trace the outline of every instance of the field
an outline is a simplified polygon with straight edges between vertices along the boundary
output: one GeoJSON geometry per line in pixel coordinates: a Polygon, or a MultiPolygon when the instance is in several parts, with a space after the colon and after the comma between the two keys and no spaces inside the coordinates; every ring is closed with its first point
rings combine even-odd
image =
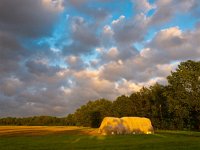
{"type": "Polygon", "coordinates": [[[156,131],[156,133],[152,135],[123,135],[101,136],[97,134],[97,129],[88,128],[80,127],[52,127],[38,126],[34,127],[18,126],[0,126],[0,150],[71,150],[76,149],[107,150],[111,150],[128,149],[132,150],[134,149],[149,150],[153,149],[158,150],[200,150],[200,132],[173,131],[156,131]]]}

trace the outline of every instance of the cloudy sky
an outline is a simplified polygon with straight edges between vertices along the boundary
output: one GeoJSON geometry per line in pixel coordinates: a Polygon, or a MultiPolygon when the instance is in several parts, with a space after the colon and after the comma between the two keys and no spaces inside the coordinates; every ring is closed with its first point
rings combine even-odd
{"type": "Polygon", "coordinates": [[[180,61],[184,61],[189,59],[196,60],[200,59],[200,0],[0,0],[0,117],[13,116],[17,117],[24,116],[42,115],[65,116],[90,100],[105,98],[112,100],[118,96],[123,94],[127,95],[138,90],[143,86],[148,86],[158,82],[163,84],[167,84],[165,77],[169,75],[171,70],[175,69],[180,61]]]}

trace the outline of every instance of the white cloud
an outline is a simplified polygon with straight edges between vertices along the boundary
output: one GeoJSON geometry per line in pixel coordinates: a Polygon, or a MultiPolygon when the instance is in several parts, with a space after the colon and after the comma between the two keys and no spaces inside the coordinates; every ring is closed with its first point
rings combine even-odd
{"type": "Polygon", "coordinates": [[[118,24],[122,23],[125,18],[125,17],[126,16],[122,15],[117,19],[112,21],[112,25],[118,25],[118,24]]]}
{"type": "Polygon", "coordinates": [[[42,0],[43,5],[47,8],[52,10],[53,11],[63,11],[64,10],[63,1],[64,0],[42,0]]]}
{"type": "Polygon", "coordinates": [[[113,31],[111,27],[112,26],[107,25],[105,26],[104,26],[103,30],[104,34],[113,35],[113,31]]]}
{"type": "MultiPolygon", "coordinates": [[[[158,0],[152,3],[146,0],[139,0],[131,1],[135,4],[134,15],[130,16],[121,15],[118,19],[112,21],[112,12],[116,15],[125,14],[121,9],[115,8],[106,9],[101,7],[95,8],[90,6],[96,2],[106,5],[109,3],[114,2],[123,6],[125,1],[103,0],[65,0],[62,5],[62,0],[38,0],[36,3],[35,0],[23,1],[23,6],[16,0],[1,0],[0,11],[0,50],[1,54],[0,59],[0,112],[1,116],[9,116],[52,115],[63,116],[71,113],[89,100],[95,100],[101,98],[113,99],[122,94],[128,95],[134,91],[138,91],[142,86],[149,86],[157,82],[166,84],[166,78],[170,73],[171,70],[175,70],[179,62],[189,59],[200,60],[200,26],[196,24],[196,28],[186,31],[177,26],[170,26],[169,21],[178,14],[182,13],[193,14],[192,8],[197,9],[194,3],[199,4],[199,2],[192,0],[158,0]],[[58,32],[61,36],[52,49],[47,43],[37,43],[39,37],[42,41],[44,37],[54,35],[53,30],[59,21],[62,12],[65,20],[61,26],[63,26],[63,33],[58,32]],[[133,47],[137,43],[141,44],[142,50],[138,51],[133,47]],[[154,14],[148,17],[147,13],[154,8],[154,14]],[[8,8],[12,8],[12,16],[7,12],[8,8]],[[151,34],[152,30],[156,32],[154,38],[151,34]],[[159,30],[162,28],[161,24],[165,24],[165,29],[159,30]],[[150,35],[152,38],[145,41],[150,35]],[[26,6],[29,9],[22,9],[26,6]],[[25,17],[20,15],[24,13],[25,17]],[[121,12],[116,13],[116,10],[121,12]]],[[[56,28],[56,33],[60,29],[60,25],[56,28]]]]}
{"type": "Polygon", "coordinates": [[[137,11],[147,13],[149,10],[154,9],[157,7],[153,4],[150,4],[148,0],[132,0],[132,1],[135,5],[135,7],[137,11]]]}

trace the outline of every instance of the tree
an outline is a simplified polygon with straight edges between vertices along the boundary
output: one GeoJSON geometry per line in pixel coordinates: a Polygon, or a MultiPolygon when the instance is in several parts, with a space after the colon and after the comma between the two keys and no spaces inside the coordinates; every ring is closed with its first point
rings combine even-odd
{"type": "Polygon", "coordinates": [[[151,86],[150,85],[151,97],[151,103],[150,101],[151,109],[151,113],[152,111],[151,117],[150,117],[154,124],[154,127],[161,128],[165,128],[169,127],[169,111],[167,98],[164,94],[166,87],[157,83],[155,85],[151,86]]]}
{"type": "Polygon", "coordinates": [[[85,126],[91,126],[91,125],[96,127],[100,124],[97,122],[101,122],[102,121],[104,117],[108,116],[112,116],[113,113],[112,108],[112,102],[108,100],[102,99],[94,101],[89,101],[87,104],[82,106],[79,109],[78,108],[74,114],[74,118],[76,123],[76,125],[85,126]],[[95,116],[97,117],[95,121],[95,116]]]}
{"type": "Polygon", "coordinates": [[[200,128],[200,80],[200,61],[197,62],[189,60],[188,61],[180,63],[178,67],[175,72],[171,72],[171,75],[167,77],[167,78],[169,85],[167,86],[166,95],[168,99],[169,103],[169,108],[170,112],[174,115],[174,120],[181,128],[185,128],[198,129],[200,128]]]}
{"type": "Polygon", "coordinates": [[[134,115],[134,111],[133,113],[134,109],[133,110],[134,105],[133,102],[129,99],[130,98],[124,95],[121,96],[119,96],[113,103],[113,115],[116,117],[132,116],[134,115]]]}
{"type": "Polygon", "coordinates": [[[152,114],[152,97],[151,90],[145,87],[144,87],[138,92],[134,93],[130,96],[130,100],[132,101],[134,108],[133,106],[134,114],[135,116],[144,117],[146,117],[151,118],[152,114]]]}
{"type": "Polygon", "coordinates": [[[64,119],[67,125],[73,126],[71,125],[76,125],[75,121],[74,116],[73,114],[68,114],[66,118],[64,119]]]}
{"type": "Polygon", "coordinates": [[[102,119],[101,112],[99,111],[92,111],[90,115],[91,123],[90,127],[91,126],[93,128],[98,128],[100,125],[102,121],[102,119]]]}

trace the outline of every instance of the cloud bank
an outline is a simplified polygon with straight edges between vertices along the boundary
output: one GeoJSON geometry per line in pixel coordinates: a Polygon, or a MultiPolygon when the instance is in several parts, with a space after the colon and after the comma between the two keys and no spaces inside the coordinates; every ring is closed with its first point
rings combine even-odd
{"type": "Polygon", "coordinates": [[[84,104],[89,100],[94,100],[102,98],[113,100],[118,96],[122,94],[128,95],[144,86],[149,86],[157,82],[167,84],[165,77],[169,75],[171,70],[175,70],[179,62],[191,59],[196,60],[200,60],[200,21],[198,15],[200,11],[200,4],[198,0],[179,0],[175,1],[169,0],[126,0],[124,1],[116,0],[16,0],[0,0],[0,117],[13,116],[26,116],[41,115],[64,116],[72,112],[80,106],[84,104]]]}

